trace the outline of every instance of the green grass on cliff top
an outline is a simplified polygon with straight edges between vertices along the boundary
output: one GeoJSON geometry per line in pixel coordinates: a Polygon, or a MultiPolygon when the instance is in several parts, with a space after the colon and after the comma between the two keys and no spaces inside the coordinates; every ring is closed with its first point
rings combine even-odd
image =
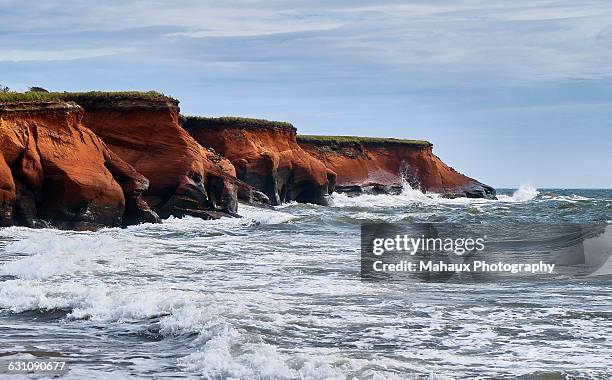
{"type": "Polygon", "coordinates": [[[103,101],[134,100],[176,100],[156,91],[141,92],[135,91],[118,91],[114,92],[92,91],[90,92],[27,92],[23,93],[13,92],[0,93],[0,103],[19,102],[35,102],[72,101],[77,103],[91,101],[103,101]]]}
{"type": "Polygon", "coordinates": [[[420,146],[429,146],[433,145],[429,141],[423,140],[399,139],[395,138],[373,137],[345,136],[335,136],[313,135],[297,135],[298,142],[313,143],[334,143],[339,144],[364,143],[381,143],[404,144],[420,146]]]}
{"type": "Polygon", "coordinates": [[[182,116],[181,115],[181,120],[186,127],[226,127],[249,128],[249,127],[269,128],[273,127],[280,128],[288,128],[293,129],[294,127],[291,123],[261,119],[228,116],[220,117],[182,116]]]}

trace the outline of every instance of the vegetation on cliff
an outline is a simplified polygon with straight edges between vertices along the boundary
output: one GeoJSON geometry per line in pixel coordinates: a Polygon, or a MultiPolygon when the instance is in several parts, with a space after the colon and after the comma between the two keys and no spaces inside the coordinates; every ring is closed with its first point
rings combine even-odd
{"type": "Polygon", "coordinates": [[[184,126],[191,128],[241,128],[280,129],[287,129],[295,131],[295,127],[291,123],[261,119],[228,116],[220,117],[210,117],[188,116],[181,115],[181,121],[184,126]]]}
{"type": "Polygon", "coordinates": [[[425,147],[432,146],[431,142],[424,140],[398,139],[396,138],[369,137],[349,136],[336,136],[314,135],[298,135],[297,137],[298,143],[325,144],[338,144],[338,145],[359,143],[366,144],[370,143],[391,144],[398,144],[416,146],[423,146],[425,147]]]}
{"type": "Polygon", "coordinates": [[[106,92],[102,91],[80,92],[48,92],[30,91],[28,92],[0,92],[0,103],[7,102],[42,102],[65,101],[73,101],[80,104],[81,103],[96,101],[101,103],[105,102],[127,100],[149,100],[160,101],[169,100],[175,102],[179,101],[156,91],[141,92],[137,91],[126,91],[106,92]]]}

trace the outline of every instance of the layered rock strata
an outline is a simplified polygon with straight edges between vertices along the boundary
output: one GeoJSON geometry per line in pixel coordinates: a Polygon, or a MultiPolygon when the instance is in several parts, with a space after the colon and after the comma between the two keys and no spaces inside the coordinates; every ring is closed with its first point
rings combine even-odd
{"type": "Polygon", "coordinates": [[[326,205],[328,201],[329,184],[334,182],[335,173],[327,169],[324,164],[301,148],[296,142],[296,130],[291,124],[264,120],[227,117],[217,118],[183,117],[182,125],[200,144],[229,159],[235,168],[237,177],[265,195],[272,205],[293,201],[326,205]]]}
{"type": "Polygon", "coordinates": [[[34,227],[51,225],[56,227],[82,230],[108,226],[118,226],[146,221],[155,222],[158,218],[141,196],[148,186],[148,180],[108,148],[104,142],[90,130],[83,126],[82,121],[84,113],[81,107],[71,102],[52,101],[48,102],[20,102],[0,103],[0,226],[19,225],[34,227]]]}
{"type": "Polygon", "coordinates": [[[150,180],[150,187],[142,196],[161,217],[190,215],[205,218],[216,218],[223,215],[236,215],[237,207],[237,191],[240,185],[235,176],[236,172],[233,166],[228,160],[201,146],[179,125],[179,112],[178,101],[167,97],[145,98],[115,96],[108,99],[88,99],[74,98],[85,110],[84,124],[104,140],[111,150],[150,180]]]}
{"type": "Polygon", "coordinates": [[[491,187],[458,172],[444,163],[432,151],[433,145],[427,141],[378,138],[366,138],[339,136],[298,136],[297,141],[303,149],[324,163],[326,167],[337,174],[335,185],[335,191],[357,193],[364,192],[385,193],[401,191],[403,185],[406,181],[412,187],[427,192],[440,193],[448,197],[495,198],[495,190],[491,187]]]}

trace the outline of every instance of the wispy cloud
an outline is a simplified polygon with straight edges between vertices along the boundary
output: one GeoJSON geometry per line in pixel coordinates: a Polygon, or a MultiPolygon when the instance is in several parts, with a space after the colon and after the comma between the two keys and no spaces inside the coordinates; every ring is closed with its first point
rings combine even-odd
{"type": "Polygon", "coordinates": [[[0,62],[16,62],[33,61],[37,62],[52,61],[64,61],[77,60],[87,58],[104,57],[126,52],[128,49],[104,48],[99,48],[95,49],[72,49],[44,50],[0,49],[0,62]]]}
{"type": "MultiPolygon", "coordinates": [[[[164,57],[165,46],[172,46],[178,54],[182,45],[186,56],[191,56],[189,49],[195,49],[193,39],[199,39],[204,47],[212,44],[206,39],[233,37],[232,45],[243,45],[253,60],[262,55],[266,60],[274,58],[268,51],[279,47],[279,40],[267,36],[295,34],[294,38],[287,36],[283,42],[283,61],[303,58],[299,52],[316,44],[321,60],[331,59],[344,60],[348,63],[378,64],[387,70],[467,73],[482,72],[511,80],[548,80],[558,78],[594,78],[606,76],[612,71],[612,46],[610,39],[612,24],[612,5],[605,1],[556,1],[544,0],[507,2],[471,1],[408,2],[390,1],[371,2],[361,1],[265,1],[177,1],[87,2],[72,0],[58,2],[0,1],[3,18],[0,59],[16,59],[7,52],[21,52],[25,56],[44,60],[55,59],[62,50],[70,57],[92,57],[101,48],[94,32],[125,32],[121,39],[104,41],[103,50],[130,53],[124,46],[137,44],[142,35],[132,32],[141,29],[169,28],[175,31],[151,35],[155,40],[150,49],[140,49],[149,57],[164,57]],[[54,46],[41,49],[34,43],[38,38],[46,40],[42,33],[68,32],[62,40],[56,40],[54,46]],[[83,41],[81,34],[90,34],[89,47],[80,47],[77,51],[70,45],[83,41]],[[258,36],[260,44],[258,51],[248,48],[258,36]],[[35,30],[40,33],[29,37],[23,32],[35,30]],[[27,53],[27,45],[32,45],[33,52],[27,53]]],[[[220,60],[240,59],[234,51],[222,52],[218,49],[215,56],[220,60]]]]}

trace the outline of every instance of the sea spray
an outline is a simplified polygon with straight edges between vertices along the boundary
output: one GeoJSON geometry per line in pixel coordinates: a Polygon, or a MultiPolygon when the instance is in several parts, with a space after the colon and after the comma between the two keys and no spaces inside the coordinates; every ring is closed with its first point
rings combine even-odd
{"type": "Polygon", "coordinates": [[[513,194],[512,196],[502,195],[498,195],[498,199],[502,201],[509,202],[524,202],[532,200],[540,194],[538,190],[534,187],[528,184],[524,184],[519,187],[513,194]]]}
{"type": "Polygon", "coordinates": [[[335,193],[331,195],[332,207],[364,207],[362,208],[377,207],[381,208],[388,207],[400,207],[417,203],[433,203],[436,201],[417,189],[413,189],[407,181],[402,181],[402,191],[398,194],[365,194],[354,196],[350,196],[343,193],[335,193]]]}

